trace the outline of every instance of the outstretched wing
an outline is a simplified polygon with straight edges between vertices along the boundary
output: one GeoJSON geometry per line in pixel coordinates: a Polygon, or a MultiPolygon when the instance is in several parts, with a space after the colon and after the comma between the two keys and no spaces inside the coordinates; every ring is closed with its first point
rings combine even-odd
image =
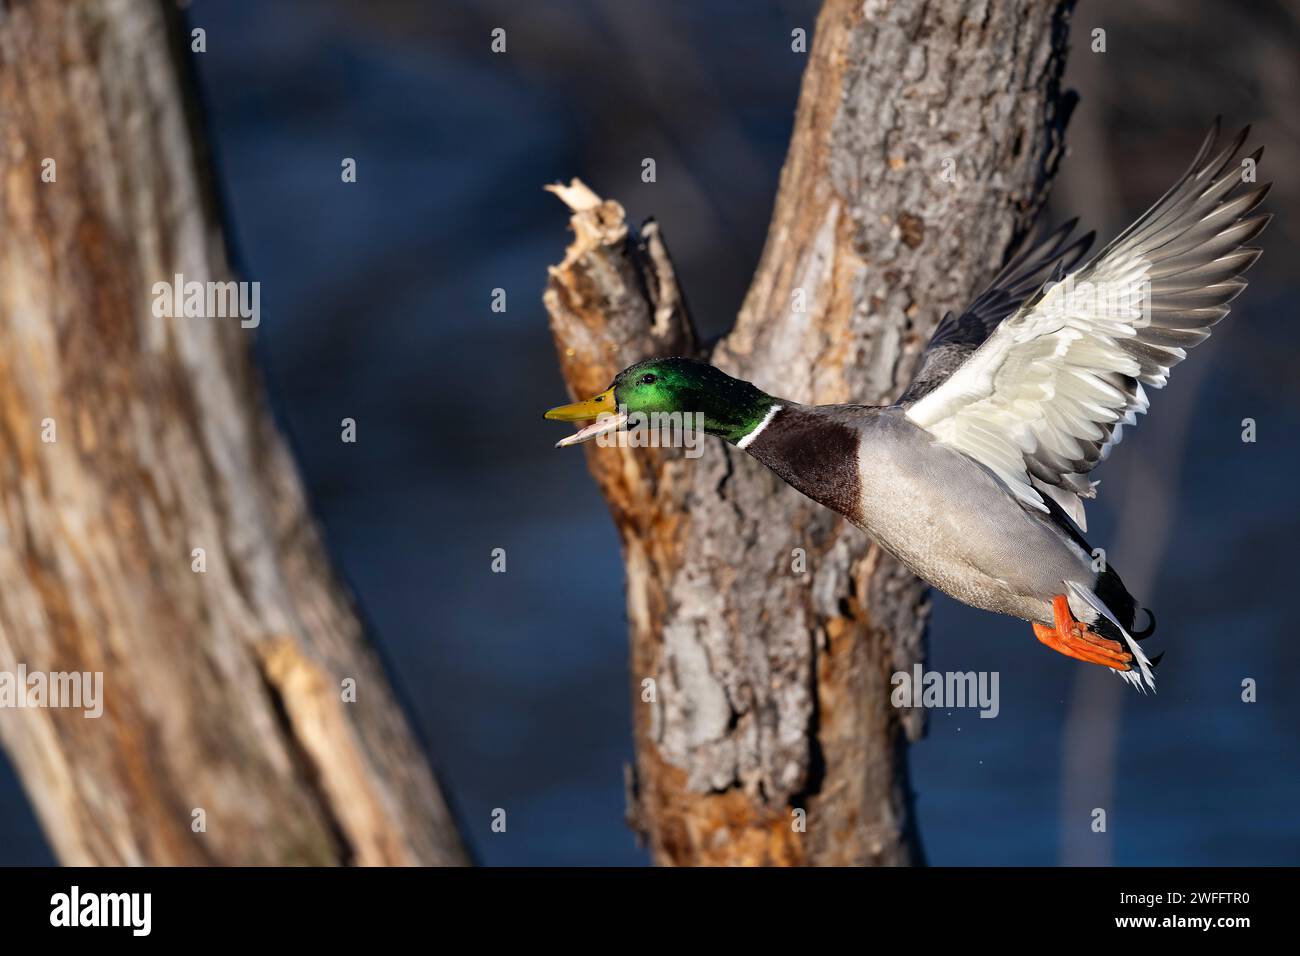
{"type": "Polygon", "coordinates": [[[1046,511],[1043,494],[1051,496],[1082,528],[1085,524],[1081,499],[1095,496],[1095,484],[1085,477],[1149,405],[1143,386],[1163,388],[1170,370],[1229,312],[1228,303],[1246,287],[1241,275],[1261,253],[1248,245],[1272,217],[1254,213],[1269,185],[1240,189],[1263,150],[1237,161],[1249,127],[1216,153],[1217,120],[1188,171],[1152,208],[1086,264],[1059,282],[1049,281],[1011,317],[1003,321],[954,373],[909,408],[906,415],[938,440],[969,455],[995,473],[1026,506],[1046,511]]]}
{"type": "Polygon", "coordinates": [[[936,328],[922,356],[921,363],[909,386],[898,400],[898,404],[907,405],[920,399],[941,385],[992,334],[996,327],[1047,281],[1059,278],[1078,264],[1086,254],[1096,235],[1092,232],[1076,237],[1070,236],[1079,220],[1074,219],[1062,225],[1037,242],[1030,233],[989,285],[960,316],[948,312],[936,328]]]}

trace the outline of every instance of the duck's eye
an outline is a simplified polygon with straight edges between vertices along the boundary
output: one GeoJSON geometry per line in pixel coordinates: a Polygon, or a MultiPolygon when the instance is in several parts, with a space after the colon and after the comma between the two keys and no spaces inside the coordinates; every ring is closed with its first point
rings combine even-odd
{"type": "Polygon", "coordinates": [[[640,378],[640,384],[647,385],[654,384],[657,380],[657,376],[652,373],[647,373],[640,378]]]}

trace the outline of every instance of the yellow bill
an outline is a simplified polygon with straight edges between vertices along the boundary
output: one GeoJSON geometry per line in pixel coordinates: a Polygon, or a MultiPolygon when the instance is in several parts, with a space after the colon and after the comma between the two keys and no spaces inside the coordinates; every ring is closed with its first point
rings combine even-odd
{"type": "Polygon", "coordinates": [[[615,402],[613,386],[608,390],[587,400],[556,407],[546,412],[544,418],[561,421],[583,421],[595,419],[594,423],[581,429],[574,434],[556,443],[556,447],[564,447],[586,441],[597,435],[615,430],[626,422],[627,418],[626,414],[618,412],[615,402]]]}

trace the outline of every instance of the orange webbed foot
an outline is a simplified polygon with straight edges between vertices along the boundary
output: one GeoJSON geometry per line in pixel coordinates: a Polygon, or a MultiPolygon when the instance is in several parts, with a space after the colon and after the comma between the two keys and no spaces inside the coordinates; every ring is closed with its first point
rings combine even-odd
{"type": "Polygon", "coordinates": [[[1036,637],[1049,648],[1072,658],[1122,671],[1129,671],[1133,656],[1118,642],[1103,637],[1088,629],[1086,625],[1073,618],[1065,595],[1055,595],[1052,602],[1054,621],[1052,626],[1031,622],[1036,637]]]}

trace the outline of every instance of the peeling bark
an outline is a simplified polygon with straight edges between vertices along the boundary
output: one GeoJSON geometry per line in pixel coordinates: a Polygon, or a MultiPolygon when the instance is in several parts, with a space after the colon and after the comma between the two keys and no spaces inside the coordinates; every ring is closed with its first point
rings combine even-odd
{"type": "Polygon", "coordinates": [[[118,0],[90,3],[32,0],[0,11],[0,600],[0,670],[103,672],[105,713],[96,721],[74,709],[0,710],[0,733],[58,858],[66,864],[441,864],[466,862],[448,810],[343,589],[332,574],[287,449],[264,408],[249,354],[250,333],[237,318],[157,318],[152,310],[154,282],[229,280],[219,223],[202,177],[203,155],[184,107],[183,63],[171,53],[178,32],[170,4],[118,0]],[[194,548],[206,550],[206,572],[192,571],[194,548]],[[42,159],[55,159],[56,180],[42,181],[42,159]],[[355,680],[356,702],[344,701],[340,682],[355,680]],[[206,833],[191,828],[198,809],[205,811],[206,833]]]}
{"type": "MultiPolygon", "coordinates": [[[[650,355],[695,354],[775,395],[810,404],[891,402],[907,383],[929,335],[946,310],[962,308],[1037,214],[1058,161],[1072,97],[1059,89],[1070,3],[827,1],[820,15],[763,257],[733,330],[708,353],[699,349],[657,226],[631,236],[620,206],[577,183],[555,189],[573,211],[574,242],[550,276],[544,297],[566,381],[575,397],[596,394],[625,366],[650,355]]],[[[921,715],[890,706],[890,675],[921,660],[928,606],[922,584],[845,521],[803,498],[742,452],[712,441],[702,459],[686,460],[678,450],[587,448],[588,463],[619,527],[627,573],[636,764],[629,774],[629,818],[660,864],[910,864],[922,859],[911,810],[905,747],[922,733],[921,715]],[[796,548],[806,554],[806,573],[793,570],[796,548]],[[642,699],[645,679],[654,679],[654,702],[642,699]]]]}

